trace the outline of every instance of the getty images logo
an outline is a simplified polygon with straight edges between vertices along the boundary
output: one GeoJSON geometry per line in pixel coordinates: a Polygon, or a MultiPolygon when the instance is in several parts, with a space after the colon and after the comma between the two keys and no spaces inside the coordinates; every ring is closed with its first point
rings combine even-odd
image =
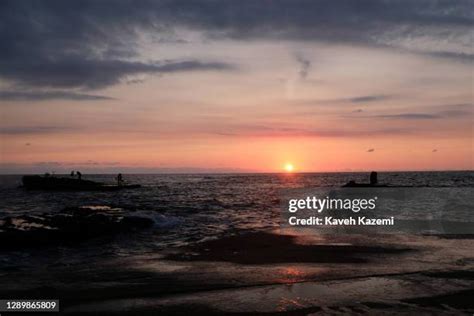
{"type": "Polygon", "coordinates": [[[295,213],[300,210],[313,210],[319,213],[323,212],[325,210],[350,210],[356,213],[362,210],[371,210],[375,209],[376,205],[377,197],[373,197],[372,199],[356,199],[358,198],[350,199],[332,198],[326,197],[321,199],[314,196],[309,196],[303,199],[290,199],[288,203],[288,211],[291,213],[295,213]]]}

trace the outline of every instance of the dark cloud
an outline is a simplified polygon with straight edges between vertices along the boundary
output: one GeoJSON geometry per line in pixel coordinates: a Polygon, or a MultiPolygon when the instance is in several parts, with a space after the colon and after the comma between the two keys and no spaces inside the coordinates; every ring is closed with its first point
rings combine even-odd
{"type": "Polygon", "coordinates": [[[441,51],[439,52],[430,52],[425,54],[432,56],[433,57],[450,59],[463,62],[470,63],[474,60],[474,56],[473,54],[450,52],[441,51]]]}
{"type": "Polygon", "coordinates": [[[411,1],[406,0],[392,1],[364,0],[360,1],[346,0],[337,1],[279,0],[267,2],[243,1],[176,1],[161,3],[159,17],[165,20],[172,19],[175,23],[212,32],[217,36],[225,36],[235,38],[268,38],[306,40],[322,40],[332,42],[345,42],[376,45],[383,36],[396,30],[401,26],[405,27],[405,35],[410,35],[410,30],[419,32],[423,29],[429,32],[429,28],[436,27],[446,27],[445,34],[453,29],[460,28],[467,30],[472,26],[472,3],[468,0],[454,2],[429,0],[411,1]]]}
{"type": "Polygon", "coordinates": [[[183,61],[152,63],[133,62],[118,60],[87,60],[77,56],[73,58],[52,61],[46,60],[17,61],[20,65],[14,62],[0,61],[0,76],[10,81],[24,86],[43,87],[76,88],[83,88],[94,89],[101,88],[118,83],[130,76],[141,74],[159,74],[203,70],[225,70],[232,69],[232,66],[224,63],[213,62],[207,63],[193,60],[187,61],[183,61]]]}
{"type": "Polygon", "coordinates": [[[373,148],[371,148],[366,151],[370,153],[375,151],[375,149],[373,148]]]}
{"type": "MultiPolygon", "coordinates": [[[[461,47],[473,24],[472,0],[448,1],[423,0],[415,1],[402,0],[396,1],[362,0],[320,1],[298,0],[253,1],[213,0],[192,1],[110,0],[97,1],[93,0],[72,1],[54,0],[43,1],[27,0],[3,0],[0,4],[0,78],[18,84],[32,86],[98,88],[117,83],[128,76],[140,73],[163,73],[194,70],[216,70],[230,69],[227,64],[185,61],[141,63],[136,61],[140,35],[145,32],[153,34],[159,39],[174,39],[173,35],[177,29],[189,29],[201,31],[208,38],[253,39],[257,38],[333,42],[384,47],[397,45],[397,39],[413,38],[413,34],[426,38],[433,37],[435,42],[441,38],[449,38],[451,43],[461,47]]],[[[455,48],[448,51],[426,50],[422,47],[414,47],[413,52],[425,52],[433,56],[462,59],[470,59],[472,55],[455,48]]]]}
{"type": "Polygon", "coordinates": [[[417,120],[421,120],[444,119],[464,117],[468,117],[472,116],[472,112],[459,110],[446,110],[448,111],[443,111],[432,113],[406,113],[386,115],[381,115],[371,116],[371,117],[387,119],[398,119],[417,120]]]}
{"type": "Polygon", "coordinates": [[[331,105],[346,104],[357,104],[359,107],[361,103],[371,103],[396,98],[396,96],[392,95],[372,95],[366,95],[346,98],[330,99],[299,100],[297,100],[291,102],[296,105],[309,106],[329,104],[331,105]]]}
{"type": "Polygon", "coordinates": [[[433,149],[432,152],[434,153],[438,151],[437,149],[433,149]]]}
{"type": "Polygon", "coordinates": [[[75,101],[96,100],[113,100],[114,98],[109,97],[105,96],[77,93],[65,91],[0,91],[0,100],[9,101],[33,101],[56,100],[71,100],[75,101]]]}
{"type": "Polygon", "coordinates": [[[385,95],[365,95],[367,96],[352,97],[354,98],[344,99],[347,101],[354,103],[366,103],[380,101],[388,99],[392,97],[393,96],[385,95]]]}
{"type": "Polygon", "coordinates": [[[31,1],[19,2],[5,0],[0,5],[0,78],[19,86],[35,87],[78,88],[96,89],[115,84],[122,81],[133,80],[132,76],[139,74],[159,74],[203,70],[229,70],[233,66],[220,62],[192,60],[174,60],[147,62],[137,62],[138,37],[141,31],[166,32],[160,22],[168,23],[159,18],[161,5],[166,7],[166,3],[147,1],[137,3],[133,1],[81,1],[70,6],[61,1],[53,1],[46,3],[31,1]]]}
{"type": "MultiPolygon", "coordinates": [[[[414,113],[410,112],[404,113],[384,114],[378,115],[361,115],[343,116],[341,117],[364,118],[389,119],[398,120],[396,119],[405,120],[427,120],[450,119],[472,119],[474,109],[472,103],[462,103],[458,104],[453,104],[433,105],[426,108],[426,112],[420,112],[414,113]]],[[[362,112],[362,110],[357,110],[352,113],[358,113],[362,112]]]]}
{"type": "Polygon", "coordinates": [[[295,58],[298,63],[300,68],[299,69],[298,73],[301,79],[306,79],[308,75],[311,65],[311,61],[310,61],[300,54],[296,54],[295,57],[295,58]]]}
{"type": "Polygon", "coordinates": [[[133,84],[137,84],[142,83],[146,80],[142,79],[129,79],[131,80],[126,80],[126,84],[130,85],[133,84]]]}
{"type": "Polygon", "coordinates": [[[401,114],[385,115],[383,115],[371,116],[376,118],[393,119],[408,119],[408,120],[412,119],[416,120],[425,119],[437,119],[441,118],[440,116],[435,114],[417,113],[403,113],[401,114]]]}

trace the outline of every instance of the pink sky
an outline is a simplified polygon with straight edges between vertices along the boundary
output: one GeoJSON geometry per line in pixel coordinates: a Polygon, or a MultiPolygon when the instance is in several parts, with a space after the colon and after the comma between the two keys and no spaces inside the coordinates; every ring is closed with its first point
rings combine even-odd
{"type": "MultiPolygon", "coordinates": [[[[58,51],[53,46],[35,55],[40,62],[29,67],[33,74],[13,70],[0,72],[0,173],[62,171],[81,169],[99,173],[123,170],[150,172],[185,170],[278,172],[291,162],[297,171],[399,170],[473,170],[473,69],[471,60],[472,46],[463,23],[402,30],[396,25],[383,25],[374,38],[357,29],[353,39],[328,40],[318,33],[310,36],[295,21],[293,32],[276,37],[268,35],[269,30],[255,26],[255,34],[235,36],[232,32],[241,31],[240,25],[231,26],[218,37],[212,31],[213,26],[191,26],[177,18],[172,32],[140,25],[133,35],[110,34],[115,39],[122,39],[134,47],[82,37],[72,32],[68,43],[52,29],[47,38],[65,49],[58,51]],[[70,46],[81,54],[81,67],[104,70],[77,72],[70,64],[73,59],[61,54],[70,46]],[[49,61],[64,58],[66,64],[64,73],[50,65],[49,61]],[[107,55],[110,49],[130,49],[131,55],[107,55]],[[102,51],[100,58],[90,52],[102,51]],[[356,40],[366,35],[368,40],[356,40]]],[[[365,12],[341,12],[345,14],[373,16],[365,12]]],[[[98,20],[98,27],[110,32],[114,31],[98,20]]],[[[47,28],[49,21],[40,17],[37,22],[47,28]]],[[[133,17],[122,21],[118,12],[119,22],[135,24],[133,17]]],[[[86,10],[81,13],[93,20],[94,14],[86,10]]],[[[331,29],[339,30],[336,19],[331,29]]],[[[11,59],[10,64],[18,61],[14,55],[11,59]]],[[[36,34],[29,28],[25,34],[36,34]]]]}

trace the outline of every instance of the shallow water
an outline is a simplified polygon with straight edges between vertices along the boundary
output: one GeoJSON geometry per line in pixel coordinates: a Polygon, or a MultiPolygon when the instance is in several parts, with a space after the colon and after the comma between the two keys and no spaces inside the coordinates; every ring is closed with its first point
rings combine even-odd
{"type": "MultiPolygon", "coordinates": [[[[143,185],[141,189],[115,192],[53,192],[27,191],[17,188],[21,183],[21,176],[0,176],[0,217],[22,214],[49,213],[58,212],[66,207],[74,207],[91,205],[96,206],[104,205],[124,208],[153,219],[155,223],[154,232],[148,232],[148,241],[140,240],[140,248],[148,246],[152,248],[186,244],[227,234],[233,234],[245,230],[255,231],[279,226],[279,206],[280,192],[285,189],[339,186],[353,179],[359,182],[367,182],[368,175],[364,173],[321,173],[319,174],[293,174],[173,175],[127,175],[126,180],[132,183],[138,183],[143,185]]],[[[379,173],[379,182],[395,185],[405,185],[439,187],[474,187],[474,172],[408,172],[404,173],[379,173]]],[[[114,183],[114,175],[84,175],[85,179],[114,183]]],[[[128,248],[124,243],[122,250],[128,248]]],[[[133,249],[133,241],[129,246],[133,249]]]]}
{"type": "MultiPolygon", "coordinates": [[[[269,174],[157,175],[126,175],[125,179],[131,183],[138,183],[143,185],[141,189],[112,192],[54,192],[26,191],[19,188],[21,176],[0,176],[0,218],[14,215],[27,214],[56,213],[67,207],[74,207],[91,205],[120,207],[136,215],[153,219],[155,224],[152,228],[108,238],[89,240],[74,247],[43,247],[39,249],[27,249],[4,251],[0,256],[0,268],[36,268],[43,263],[45,266],[79,264],[86,262],[99,262],[113,258],[154,255],[158,251],[172,247],[187,245],[238,233],[272,229],[279,226],[280,218],[280,192],[284,189],[326,187],[339,186],[353,179],[359,182],[368,182],[368,173],[319,173],[317,174],[269,174]]],[[[407,172],[403,173],[379,173],[379,182],[395,185],[411,185],[419,187],[474,187],[474,172],[407,172]]],[[[85,179],[114,183],[114,175],[84,175],[85,179]]]]}

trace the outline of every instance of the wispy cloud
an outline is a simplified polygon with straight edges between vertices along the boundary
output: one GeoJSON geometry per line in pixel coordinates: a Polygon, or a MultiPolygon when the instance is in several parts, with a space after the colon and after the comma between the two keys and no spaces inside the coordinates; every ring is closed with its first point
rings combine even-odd
{"type": "MultiPolygon", "coordinates": [[[[145,167],[129,165],[125,165],[115,162],[82,162],[75,163],[55,161],[46,161],[42,162],[25,163],[5,162],[0,162],[0,174],[35,174],[47,172],[53,172],[57,174],[69,174],[71,170],[78,169],[83,173],[83,177],[87,178],[87,174],[115,174],[119,173],[136,174],[171,173],[173,174],[180,173],[228,173],[251,172],[257,172],[258,170],[238,168],[207,168],[185,167],[145,167]]],[[[113,180],[113,176],[109,179],[113,180]]]]}
{"type": "Polygon", "coordinates": [[[0,91],[0,100],[9,101],[33,101],[56,100],[65,100],[80,101],[103,100],[114,100],[114,98],[99,95],[95,95],[79,93],[64,91],[0,91]]]}
{"type": "Polygon", "coordinates": [[[415,113],[403,113],[399,114],[383,115],[378,115],[370,116],[375,118],[392,119],[406,119],[411,120],[411,119],[415,120],[426,119],[428,120],[433,119],[439,119],[440,117],[441,116],[435,114],[415,113]]]}
{"type": "Polygon", "coordinates": [[[223,136],[238,136],[261,137],[311,137],[334,138],[356,138],[377,137],[381,137],[389,135],[407,135],[417,132],[413,130],[405,128],[392,128],[370,129],[308,129],[289,127],[276,127],[261,125],[247,125],[237,125],[227,126],[225,129],[209,131],[213,134],[223,136]]]}
{"type": "Polygon", "coordinates": [[[393,96],[385,95],[364,95],[366,96],[362,96],[345,99],[341,99],[340,101],[347,101],[353,103],[366,103],[380,101],[386,100],[391,98],[393,96]]]}
{"type": "MultiPolygon", "coordinates": [[[[413,112],[393,113],[387,114],[365,115],[345,115],[341,117],[348,118],[371,118],[382,119],[405,120],[432,120],[445,119],[470,118],[474,115],[473,108],[472,104],[468,103],[462,103],[460,104],[454,104],[436,105],[425,107],[426,112],[413,112]]],[[[361,113],[363,110],[356,110],[351,113],[361,113]]]]}
{"type": "Polygon", "coordinates": [[[386,119],[395,119],[416,120],[428,120],[439,119],[460,118],[472,116],[472,112],[467,111],[455,110],[449,110],[447,111],[442,111],[434,113],[406,113],[394,114],[380,115],[368,116],[370,117],[386,119]]]}
{"type": "MultiPolygon", "coordinates": [[[[319,105],[353,105],[355,104],[360,106],[361,105],[369,103],[376,103],[380,101],[383,101],[396,98],[394,95],[378,94],[374,94],[372,95],[366,95],[350,97],[345,98],[323,99],[296,100],[290,101],[296,105],[308,106],[319,105]]],[[[363,109],[359,109],[361,113],[363,109]]]]}
{"type": "Polygon", "coordinates": [[[62,126],[19,126],[17,127],[0,127],[0,134],[7,135],[19,135],[40,134],[45,134],[63,132],[73,130],[74,128],[62,126]]]}

